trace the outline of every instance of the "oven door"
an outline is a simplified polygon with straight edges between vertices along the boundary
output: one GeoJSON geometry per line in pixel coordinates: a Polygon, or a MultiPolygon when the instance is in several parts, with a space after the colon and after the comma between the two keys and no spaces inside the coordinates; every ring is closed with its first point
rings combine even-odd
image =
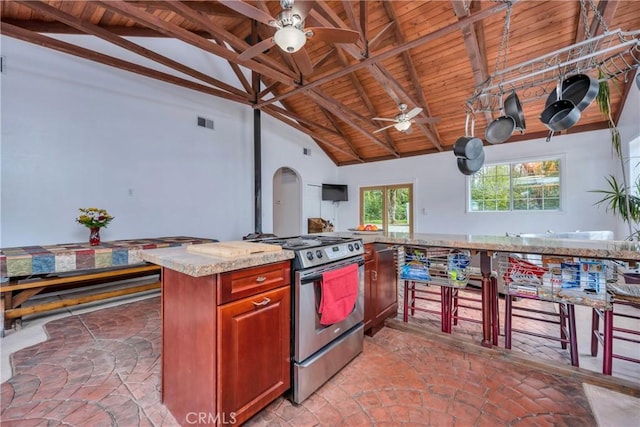
{"type": "Polygon", "coordinates": [[[293,354],[295,362],[300,363],[360,323],[364,321],[364,259],[361,255],[353,258],[321,266],[295,272],[294,279],[294,317],[293,325],[294,343],[293,354]],[[346,319],[331,325],[322,325],[320,321],[321,315],[317,312],[321,300],[322,278],[323,273],[353,264],[358,263],[358,296],[353,310],[346,319]]]}

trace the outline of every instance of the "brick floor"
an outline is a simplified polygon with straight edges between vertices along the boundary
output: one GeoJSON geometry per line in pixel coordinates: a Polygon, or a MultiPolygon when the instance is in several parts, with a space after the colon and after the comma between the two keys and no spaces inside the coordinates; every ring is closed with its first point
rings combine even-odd
{"type": "MultiPolygon", "coordinates": [[[[389,426],[412,425],[451,426],[493,426],[502,425],[525,426],[587,426],[596,425],[579,376],[544,369],[539,366],[513,362],[499,352],[486,350],[477,345],[470,349],[440,339],[392,328],[384,328],[374,337],[365,339],[364,352],[301,405],[294,405],[281,396],[246,424],[254,426],[389,426]]],[[[145,300],[52,321],[45,326],[49,340],[12,354],[14,376],[1,385],[0,419],[3,426],[174,426],[179,424],[160,402],[160,297],[145,300]]],[[[478,326],[466,321],[467,335],[476,338],[478,326]]],[[[429,322],[417,317],[411,323],[429,322]]],[[[462,323],[455,333],[464,330],[462,323]]]]}

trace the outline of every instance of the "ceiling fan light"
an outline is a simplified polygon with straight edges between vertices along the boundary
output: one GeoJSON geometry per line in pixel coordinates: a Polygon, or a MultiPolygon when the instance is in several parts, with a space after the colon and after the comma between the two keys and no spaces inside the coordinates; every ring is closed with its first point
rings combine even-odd
{"type": "Polygon", "coordinates": [[[405,131],[410,128],[411,124],[411,122],[407,120],[407,121],[400,122],[395,124],[394,126],[397,130],[402,132],[405,131]]]}
{"type": "Polygon", "coordinates": [[[304,32],[294,27],[283,27],[276,31],[274,35],[274,40],[277,45],[283,50],[289,53],[294,53],[301,49],[304,45],[306,41],[306,37],[304,32]]]}

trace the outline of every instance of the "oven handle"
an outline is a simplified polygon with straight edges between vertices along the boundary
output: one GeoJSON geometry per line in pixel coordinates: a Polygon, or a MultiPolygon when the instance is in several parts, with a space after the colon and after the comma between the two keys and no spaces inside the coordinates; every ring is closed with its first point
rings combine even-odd
{"type": "Polygon", "coordinates": [[[329,266],[319,267],[308,272],[303,275],[301,273],[300,279],[302,283],[315,282],[313,281],[321,280],[323,273],[350,265],[354,263],[357,263],[359,267],[365,265],[364,257],[359,257],[353,261],[353,259],[348,262],[343,262],[339,264],[334,264],[329,266]]]}

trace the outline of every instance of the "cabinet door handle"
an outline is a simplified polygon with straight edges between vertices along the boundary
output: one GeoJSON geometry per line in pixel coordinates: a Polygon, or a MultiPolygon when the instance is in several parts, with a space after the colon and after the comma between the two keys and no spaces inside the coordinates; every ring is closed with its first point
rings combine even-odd
{"type": "Polygon", "coordinates": [[[372,280],[377,280],[377,271],[373,270],[375,271],[372,271],[372,280]]]}
{"type": "Polygon", "coordinates": [[[260,276],[256,278],[256,282],[261,283],[265,281],[266,281],[267,278],[264,276],[260,276]]]}
{"type": "Polygon", "coordinates": [[[252,302],[254,306],[258,307],[260,306],[264,306],[270,303],[272,301],[268,298],[266,297],[260,302],[252,302]]]}

